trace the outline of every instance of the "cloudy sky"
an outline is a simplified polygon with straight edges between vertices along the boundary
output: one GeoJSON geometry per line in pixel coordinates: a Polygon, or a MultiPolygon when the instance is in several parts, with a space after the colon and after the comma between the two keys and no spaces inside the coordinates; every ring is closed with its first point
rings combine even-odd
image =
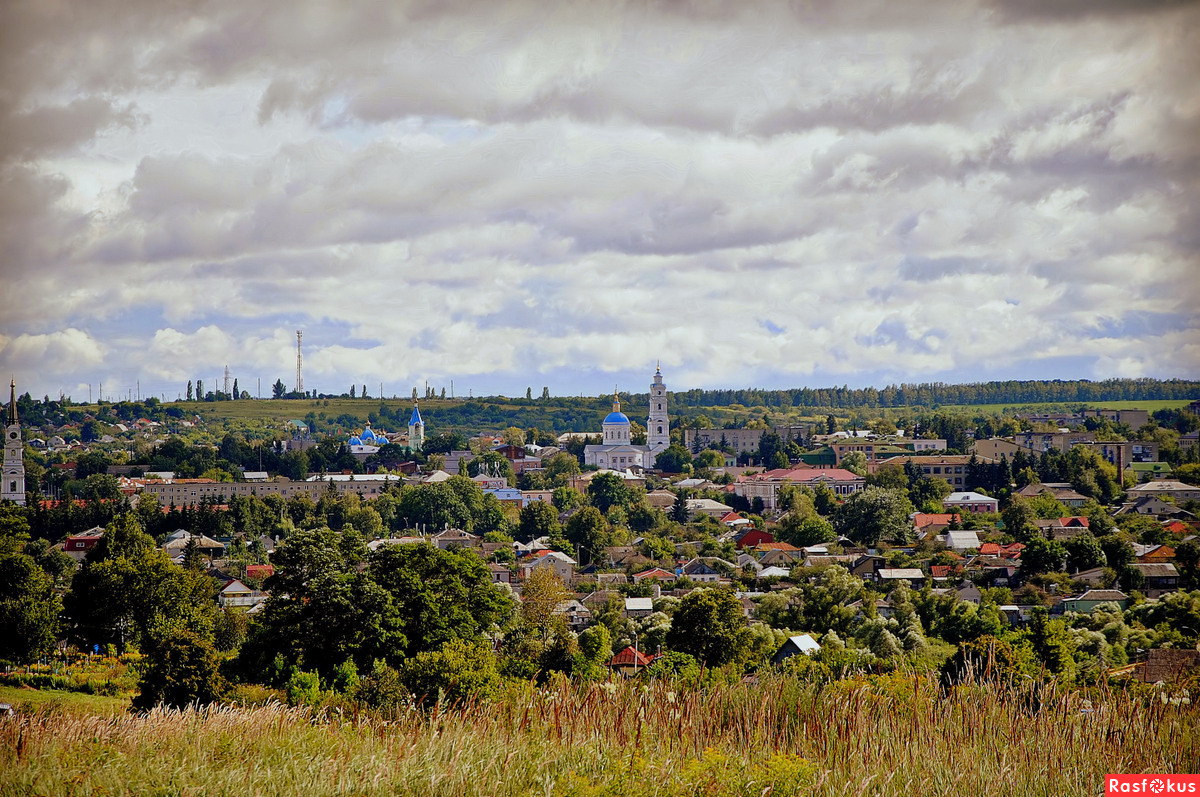
{"type": "Polygon", "coordinates": [[[176,398],[190,378],[213,386],[226,364],[245,390],[295,378],[295,329],[304,329],[306,388],[342,393],[353,383],[400,396],[426,381],[464,394],[601,393],[614,385],[643,392],[658,359],[671,388],[883,384],[893,381],[1200,376],[1200,3],[1136,0],[680,2],[306,2],[302,0],[9,0],[0,6],[0,366],[35,394],[87,396],[88,385],[176,398]]]}

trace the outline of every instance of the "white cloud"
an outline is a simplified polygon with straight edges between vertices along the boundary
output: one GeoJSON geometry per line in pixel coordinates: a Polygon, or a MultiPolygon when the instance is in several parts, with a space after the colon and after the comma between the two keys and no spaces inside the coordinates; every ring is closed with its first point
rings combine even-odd
{"type": "Polygon", "coordinates": [[[1196,375],[1196,319],[1200,174],[1199,13],[1195,7],[1108,7],[1068,16],[1021,4],[854,3],[829,6],[593,3],[552,7],[530,3],[258,4],[215,2],[196,14],[149,2],[99,0],[66,16],[47,3],[10,3],[0,21],[0,120],[0,262],[4,262],[0,367],[39,370],[38,345],[81,381],[152,381],[171,393],[185,380],[230,369],[270,379],[292,373],[295,328],[307,329],[306,364],[318,387],[470,377],[479,384],[531,371],[592,387],[660,358],[684,379],[708,385],[793,385],[808,379],[998,373],[1021,377],[1031,358],[1084,358],[1094,375],[1196,375]]]}

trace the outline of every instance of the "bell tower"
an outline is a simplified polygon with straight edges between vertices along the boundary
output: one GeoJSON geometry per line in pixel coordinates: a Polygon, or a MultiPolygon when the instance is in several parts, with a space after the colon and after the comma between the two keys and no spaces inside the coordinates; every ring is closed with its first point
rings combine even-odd
{"type": "Polygon", "coordinates": [[[413,410],[408,427],[409,439],[409,446],[413,451],[417,451],[423,448],[425,437],[425,426],[419,412],[418,405],[415,400],[413,410]]]}
{"type": "Polygon", "coordinates": [[[656,369],[650,389],[649,400],[649,410],[646,428],[647,432],[647,445],[649,449],[650,459],[670,445],[670,435],[669,420],[667,412],[667,394],[659,364],[656,369]]]}
{"type": "Polygon", "coordinates": [[[25,473],[23,461],[23,444],[20,425],[18,418],[15,391],[15,378],[10,383],[10,402],[7,408],[3,460],[3,480],[0,491],[0,499],[13,501],[22,506],[26,504],[25,473]]]}

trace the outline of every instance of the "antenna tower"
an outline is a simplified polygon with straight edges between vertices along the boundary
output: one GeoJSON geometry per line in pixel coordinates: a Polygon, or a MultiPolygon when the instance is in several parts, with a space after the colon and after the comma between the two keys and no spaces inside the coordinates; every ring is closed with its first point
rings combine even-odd
{"type": "Polygon", "coordinates": [[[224,387],[223,392],[228,396],[230,392],[230,372],[227,364],[224,369],[224,387]]]}
{"type": "Polygon", "coordinates": [[[297,343],[296,384],[296,392],[303,393],[304,391],[302,375],[302,353],[301,349],[302,331],[297,329],[296,333],[297,343]]]}

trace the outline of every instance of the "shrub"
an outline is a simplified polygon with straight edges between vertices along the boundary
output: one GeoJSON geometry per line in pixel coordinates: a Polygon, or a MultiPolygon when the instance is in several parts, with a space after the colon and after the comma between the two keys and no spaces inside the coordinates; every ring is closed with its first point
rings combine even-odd
{"type": "Polygon", "coordinates": [[[218,701],[225,689],[225,683],[220,673],[216,652],[207,640],[186,629],[175,629],[158,639],[150,640],[138,686],[139,691],[132,701],[133,709],[145,710],[161,704],[172,707],[183,707],[193,703],[206,704],[218,701]]]}

